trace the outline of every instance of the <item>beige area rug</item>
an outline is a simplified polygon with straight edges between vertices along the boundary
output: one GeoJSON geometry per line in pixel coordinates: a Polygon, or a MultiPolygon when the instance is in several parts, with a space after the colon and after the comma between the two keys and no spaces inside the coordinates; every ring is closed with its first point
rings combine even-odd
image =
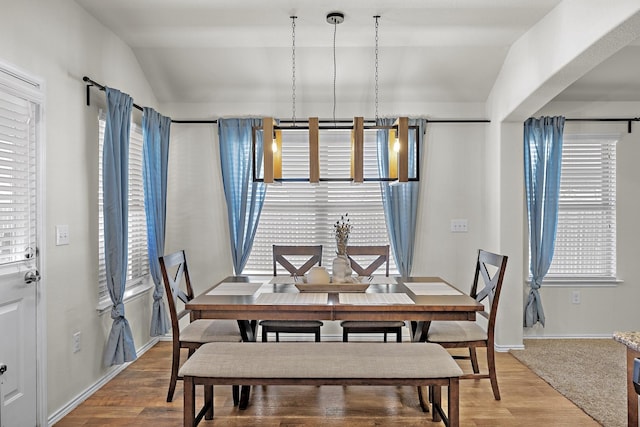
{"type": "Polygon", "coordinates": [[[567,398],[573,402],[585,412],[605,427],[622,427],[627,425],[626,383],[626,347],[612,339],[530,339],[524,341],[525,350],[512,350],[510,353],[567,398]]]}

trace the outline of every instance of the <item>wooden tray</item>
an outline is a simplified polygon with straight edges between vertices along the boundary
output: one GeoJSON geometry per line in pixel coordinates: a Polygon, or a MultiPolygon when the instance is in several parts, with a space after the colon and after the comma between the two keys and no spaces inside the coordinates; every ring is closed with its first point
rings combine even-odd
{"type": "Polygon", "coordinates": [[[295,285],[297,289],[301,292],[331,292],[335,293],[350,292],[365,292],[368,287],[369,287],[369,283],[345,283],[335,284],[331,283],[327,284],[318,284],[296,283],[295,285]]]}

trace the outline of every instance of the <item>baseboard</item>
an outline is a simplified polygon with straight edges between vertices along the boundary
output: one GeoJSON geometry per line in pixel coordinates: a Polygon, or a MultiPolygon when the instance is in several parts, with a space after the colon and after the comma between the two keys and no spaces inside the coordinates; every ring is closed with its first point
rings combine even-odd
{"type": "Polygon", "coordinates": [[[584,339],[613,339],[613,333],[610,334],[586,334],[568,335],[562,334],[564,335],[524,335],[522,339],[584,339]]]}
{"type": "MultiPolygon", "coordinates": [[[[90,397],[98,390],[126,368],[132,361],[124,364],[111,367],[102,378],[101,378],[88,388],[78,395],[64,406],[49,416],[48,421],[48,426],[52,426],[90,397]]],[[[137,350],[137,357],[139,357],[155,345],[161,339],[154,338],[137,350]]]]}

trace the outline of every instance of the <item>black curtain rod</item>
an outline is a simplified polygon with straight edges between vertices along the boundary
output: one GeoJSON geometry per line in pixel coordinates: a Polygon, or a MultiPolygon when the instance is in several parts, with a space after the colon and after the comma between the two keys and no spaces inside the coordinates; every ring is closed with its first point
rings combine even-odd
{"type": "MultiPolygon", "coordinates": [[[[628,129],[628,133],[632,133],[632,122],[636,121],[640,121],[640,117],[635,117],[631,118],[565,118],[565,121],[617,122],[627,122],[628,129]]],[[[427,123],[490,123],[490,120],[484,119],[427,119],[427,123]]],[[[90,87],[95,86],[104,92],[105,86],[84,75],[83,81],[87,83],[86,90],[86,102],[88,107],[90,104],[90,87]]],[[[185,124],[217,124],[217,120],[176,120],[172,119],[172,123],[185,124]]],[[[321,119],[318,123],[352,123],[353,119],[321,119]]],[[[297,123],[298,121],[289,120],[281,118],[280,123],[297,123]]],[[[141,111],[144,111],[142,107],[134,103],[132,106],[141,111]]],[[[365,119],[366,122],[375,122],[375,119],[365,119]]],[[[300,120],[301,124],[307,121],[300,120]]]]}
{"type": "MultiPolygon", "coordinates": [[[[84,75],[83,80],[87,83],[86,90],[86,102],[87,106],[90,106],[90,87],[95,86],[101,90],[101,91],[105,91],[105,86],[96,82],[88,77],[84,75]]],[[[170,122],[180,124],[200,124],[204,123],[209,124],[217,124],[217,120],[175,120],[173,118],[170,122]]],[[[133,107],[141,111],[143,111],[142,107],[134,103],[133,102],[133,107]]]]}
{"type": "Polygon", "coordinates": [[[585,122],[589,121],[594,122],[627,122],[627,132],[632,134],[632,122],[636,121],[640,121],[640,117],[633,118],[566,118],[565,121],[580,121],[585,122]]]}

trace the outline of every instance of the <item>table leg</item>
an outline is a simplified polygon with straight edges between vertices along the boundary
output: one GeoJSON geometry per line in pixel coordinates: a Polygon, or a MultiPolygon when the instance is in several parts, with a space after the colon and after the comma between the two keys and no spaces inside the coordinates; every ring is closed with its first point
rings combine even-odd
{"type": "MultiPolygon", "coordinates": [[[[257,320],[237,320],[240,330],[243,342],[256,342],[256,336],[257,320]]],[[[240,397],[238,406],[240,410],[246,410],[250,396],[250,386],[243,385],[241,388],[240,397]]]]}
{"type": "Polygon", "coordinates": [[[411,338],[412,342],[427,342],[427,336],[431,321],[411,321],[411,338]]]}

